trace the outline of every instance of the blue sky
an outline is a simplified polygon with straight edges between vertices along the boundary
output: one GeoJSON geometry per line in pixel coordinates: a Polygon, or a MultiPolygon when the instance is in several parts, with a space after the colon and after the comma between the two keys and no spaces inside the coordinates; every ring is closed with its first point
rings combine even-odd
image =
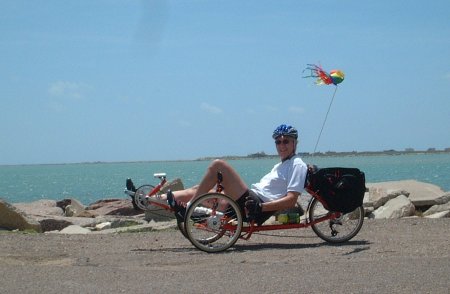
{"type": "Polygon", "coordinates": [[[433,147],[439,149],[450,147],[450,0],[426,1],[221,1],[13,1],[1,0],[0,8],[0,164],[68,163],[73,162],[195,159],[203,156],[245,155],[256,152],[276,153],[270,134],[279,123],[295,124],[300,133],[299,151],[313,152],[335,86],[316,86],[313,79],[302,79],[302,72],[308,63],[321,64],[325,70],[340,69],[346,73],[346,80],[339,86],[317,149],[321,151],[368,151],[413,148],[421,150],[433,147]]]}

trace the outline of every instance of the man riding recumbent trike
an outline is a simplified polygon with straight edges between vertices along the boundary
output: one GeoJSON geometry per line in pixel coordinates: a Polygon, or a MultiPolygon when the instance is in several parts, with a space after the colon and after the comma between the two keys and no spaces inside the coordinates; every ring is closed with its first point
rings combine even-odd
{"type": "Polygon", "coordinates": [[[239,238],[248,240],[254,232],[285,229],[311,227],[318,236],[327,242],[336,243],[348,241],[358,233],[364,221],[363,197],[366,190],[364,173],[355,168],[331,168],[317,169],[313,166],[307,166],[296,154],[298,132],[292,126],[280,125],[272,134],[281,161],[266,175],[259,182],[248,187],[234,169],[224,160],[214,160],[208,168],[200,184],[189,189],[162,194],[161,189],[166,182],[166,174],[155,174],[161,181],[156,187],[145,185],[135,189],[131,181],[127,179],[127,193],[132,197],[135,207],[146,209],[150,206],[157,206],[173,211],[177,219],[178,227],[185,237],[198,249],[208,252],[217,252],[229,249],[239,238]],[[304,217],[300,218],[303,210],[300,206],[297,212],[278,215],[278,224],[264,224],[265,221],[278,212],[294,208],[300,195],[304,191],[311,195],[304,217]]]}

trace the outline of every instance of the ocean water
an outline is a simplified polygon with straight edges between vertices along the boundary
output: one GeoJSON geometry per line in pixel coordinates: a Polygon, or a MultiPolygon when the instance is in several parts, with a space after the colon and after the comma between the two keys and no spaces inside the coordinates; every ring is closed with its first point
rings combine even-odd
{"type": "MultiPolygon", "coordinates": [[[[158,180],[153,178],[153,174],[159,172],[166,172],[169,180],[177,178],[181,179],[186,187],[192,186],[200,181],[209,162],[205,161],[163,161],[159,162],[102,163],[43,165],[32,165],[0,166],[0,198],[12,203],[23,202],[30,202],[42,199],[51,199],[60,200],[66,198],[74,198],[86,205],[105,198],[128,198],[123,192],[126,178],[132,178],[136,186],[147,184],[157,184],[158,180]]],[[[413,179],[434,184],[441,187],[445,191],[450,191],[450,153],[443,154],[419,154],[397,155],[360,156],[306,157],[302,158],[306,163],[315,164],[320,167],[357,167],[366,173],[366,181],[370,183],[397,180],[413,179]]],[[[240,159],[229,161],[241,175],[247,184],[255,183],[277,163],[278,159],[240,159]]]]}

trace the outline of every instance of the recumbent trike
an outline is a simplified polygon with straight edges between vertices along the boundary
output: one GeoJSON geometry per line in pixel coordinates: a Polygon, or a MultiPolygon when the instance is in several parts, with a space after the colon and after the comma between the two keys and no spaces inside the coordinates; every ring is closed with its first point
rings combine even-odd
{"type": "MultiPolygon", "coordinates": [[[[364,219],[363,198],[366,191],[364,173],[356,168],[328,168],[318,169],[314,166],[309,166],[304,190],[311,195],[304,216],[295,220],[283,221],[272,224],[257,225],[254,221],[249,221],[246,215],[241,210],[235,200],[222,193],[222,175],[219,171],[217,177],[216,192],[202,195],[193,200],[187,208],[184,221],[177,220],[178,227],[182,234],[197,248],[210,253],[223,251],[233,246],[238,239],[248,240],[253,233],[263,231],[292,229],[310,227],[322,239],[331,243],[339,243],[348,241],[360,231],[364,219]]],[[[168,203],[160,198],[161,190],[167,181],[165,173],[156,173],[155,178],[160,178],[160,183],[155,186],[149,185],[143,185],[136,189],[131,179],[127,179],[127,188],[124,192],[132,198],[135,209],[147,210],[151,206],[157,206],[167,210],[172,210],[168,203]]]]}

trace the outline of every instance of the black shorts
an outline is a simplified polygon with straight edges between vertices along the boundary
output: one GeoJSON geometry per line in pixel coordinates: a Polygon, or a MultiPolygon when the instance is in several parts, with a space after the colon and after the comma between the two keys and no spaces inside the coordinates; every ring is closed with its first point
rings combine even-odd
{"type": "MultiPolygon", "coordinates": [[[[240,208],[242,216],[244,221],[248,221],[248,219],[245,210],[245,203],[247,196],[251,198],[260,203],[264,203],[264,201],[259,198],[254,191],[250,190],[248,190],[236,201],[240,208]]],[[[275,211],[271,211],[269,212],[262,212],[259,214],[255,216],[255,220],[257,224],[257,225],[261,225],[273,215],[274,215],[275,211]]]]}

